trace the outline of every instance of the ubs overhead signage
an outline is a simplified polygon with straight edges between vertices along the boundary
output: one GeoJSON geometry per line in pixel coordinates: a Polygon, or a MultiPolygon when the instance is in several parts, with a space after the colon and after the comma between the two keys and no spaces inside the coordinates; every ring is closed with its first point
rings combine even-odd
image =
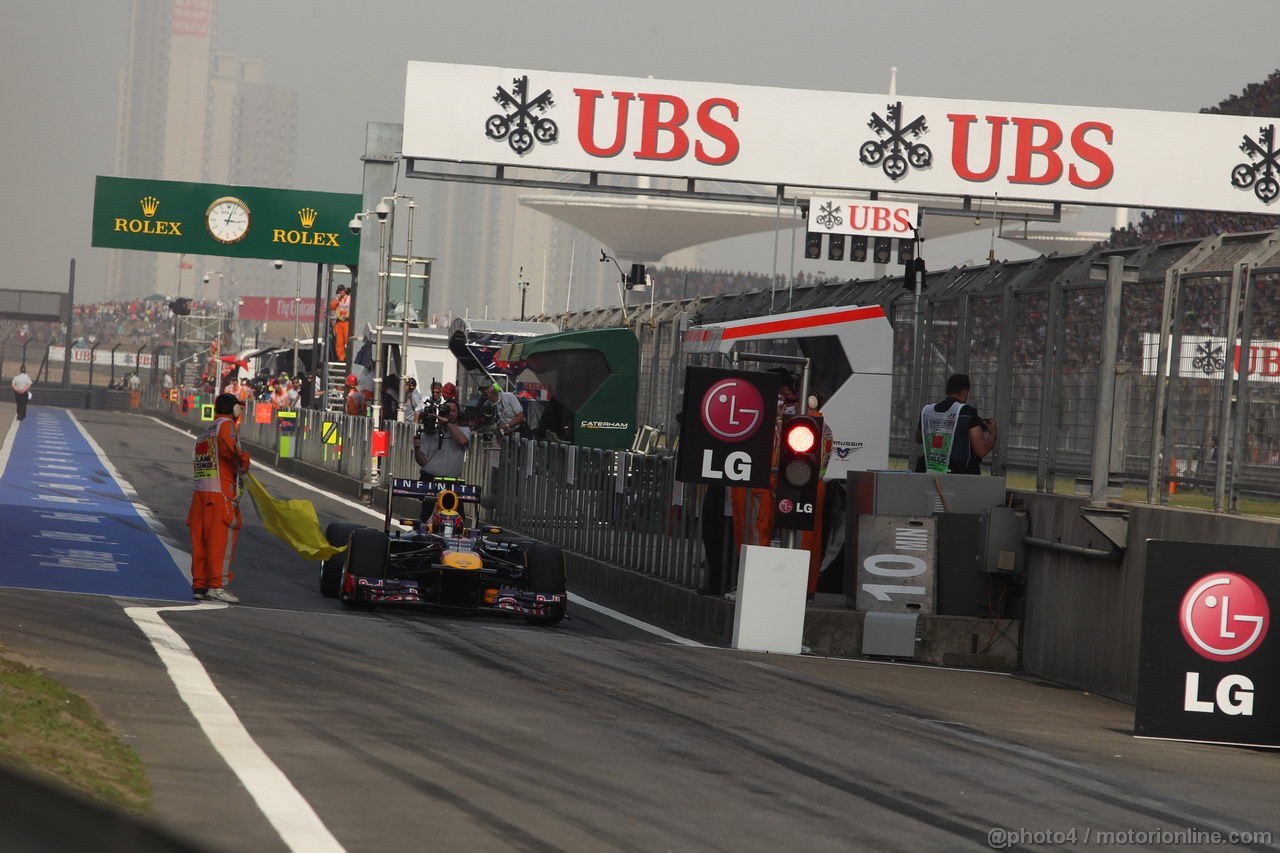
{"type": "Polygon", "coordinates": [[[355,265],[358,261],[359,238],[348,230],[349,220],[363,208],[361,195],[97,176],[96,180],[91,244],[96,247],[316,263],[355,265]]]}
{"type": "Polygon", "coordinates": [[[1280,213],[1280,154],[1273,119],[1250,117],[876,95],[633,78],[411,61],[407,70],[403,149],[406,158],[745,182],[961,196],[989,196],[1088,204],[1280,213]]]}
{"type": "Polygon", "coordinates": [[[847,198],[813,197],[810,201],[807,231],[811,233],[826,233],[842,235],[860,235],[874,237],[912,237],[919,221],[918,205],[913,203],[868,201],[847,198]]]}
{"type": "Polygon", "coordinates": [[[1271,629],[1271,605],[1280,602],[1280,576],[1276,572],[1280,549],[1158,541],[1148,542],[1135,725],[1135,734],[1148,737],[1280,747],[1280,640],[1271,629]]]}
{"type": "Polygon", "coordinates": [[[686,375],[677,479],[685,482],[768,488],[770,484],[777,413],[779,376],[772,373],[688,367],[686,375]]]}

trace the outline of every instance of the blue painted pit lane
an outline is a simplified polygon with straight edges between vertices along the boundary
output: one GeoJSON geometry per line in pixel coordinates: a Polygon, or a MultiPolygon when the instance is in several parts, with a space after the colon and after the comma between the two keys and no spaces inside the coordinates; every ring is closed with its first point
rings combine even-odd
{"type": "Polygon", "coordinates": [[[0,586],[172,601],[191,601],[191,584],[153,528],[110,471],[107,463],[67,410],[32,406],[24,422],[14,424],[0,456],[0,536],[5,552],[0,562],[0,586]]]}

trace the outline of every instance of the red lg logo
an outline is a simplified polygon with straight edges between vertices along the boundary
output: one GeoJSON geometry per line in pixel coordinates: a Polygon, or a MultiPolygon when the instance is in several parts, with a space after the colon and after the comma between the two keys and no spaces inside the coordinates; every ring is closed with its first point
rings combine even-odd
{"type": "Polygon", "coordinates": [[[1225,662],[1241,659],[1254,652],[1265,638],[1269,624],[1269,608],[1265,597],[1259,587],[1248,578],[1229,572],[1219,572],[1205,576],[1195,582],[1183,598],[1179,612],[1179,623],[1184,638],[1194,651],[1210,660],[1225,662]]]}
{"type": "Polygon", "coordinates": [[[707,430],[721,440],[731,442],[743,441],[753,435],[763,420],[764,404],[759,390],[749,382],[736,378],[731,378],[716,383],[704,394],[701,404],[702,421],[707,430]]]}
{"type": "Polygon", "coordinates": [[[794,505],[790,499],[784,498],[778,502],[778,511],[782,513],[789,513],[793,511],[794,505]]]}

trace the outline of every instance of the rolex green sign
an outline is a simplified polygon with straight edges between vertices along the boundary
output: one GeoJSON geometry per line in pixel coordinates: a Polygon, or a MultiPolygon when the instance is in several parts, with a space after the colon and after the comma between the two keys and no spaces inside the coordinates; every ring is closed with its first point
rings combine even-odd
{"type": "Polygon", "coordinates": [[[362,195],[98,176],[96,180],[91,244],[96,247],[200,255],[354,265],[358,263],[359,238],[348,230],[349,220],[362,209],[362,195]]]}

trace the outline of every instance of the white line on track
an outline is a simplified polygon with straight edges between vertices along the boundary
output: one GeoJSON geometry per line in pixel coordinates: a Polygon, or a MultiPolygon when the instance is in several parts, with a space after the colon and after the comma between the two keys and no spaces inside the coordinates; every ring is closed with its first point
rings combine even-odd
{"type": "Polygon", "coordinates": [[[593,602],[570,592],[570,601],[575,604],[600,613],[610,618],[660,637],[676,644],[697,647],[704,647],[704,644],[682,637],[653,625],[646,623],[602,605],[593,602]]]}
{"type": "Polygon", "coordinates": [[[161,614],[166,611],[189,612],[226,608],[221,603],[152,608],[126,607],[125,611],[149,640],[164,664],[174,685],[216,750],[240,780],[265,816],[291,850],[341,853],[344,849],[328,830],[310,805],[253,739],[228,703],[218,691],[204,667],[178,633],[165,622],[161,614]]]}
{"type": "Polygon", "coordinates": [[[20,422],[15,418],[10,422],[10,427],[4,439],[3,444],[0,448],[0,478],[2,478],[7,467],[18,428],[20,422]]]}

